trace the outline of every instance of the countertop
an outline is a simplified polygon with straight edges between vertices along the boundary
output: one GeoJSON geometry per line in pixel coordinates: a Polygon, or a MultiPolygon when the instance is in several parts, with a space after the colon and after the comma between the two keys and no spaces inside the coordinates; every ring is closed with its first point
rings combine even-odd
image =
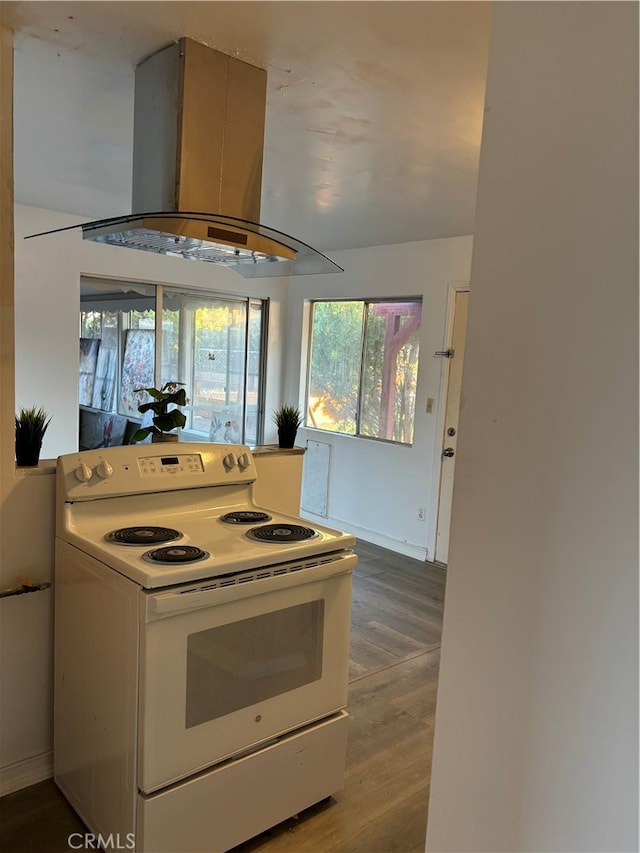
{"type": "Polygon", "coordinates": [[[281,448],[276,444],[271,445],[261,445],[251,449],[254,456],[257,456],[270,454],[293,455],[301,455],[305,453],[306,448],[297,446],[290,448],[281,448]]]}

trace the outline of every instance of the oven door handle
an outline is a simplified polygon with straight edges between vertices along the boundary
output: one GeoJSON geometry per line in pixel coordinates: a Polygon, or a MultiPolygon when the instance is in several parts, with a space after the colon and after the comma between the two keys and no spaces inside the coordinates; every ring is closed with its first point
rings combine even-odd
{"type": "Polygon", "coordinates": [[[211,588],[211,584],[217,581],[203,581],[201,586],[191,585],[183,589],[146,593],[141,599],[141,617],[143,622],[150,622],[181,613],[197,610],[309,583],[334,577],[339,575],[352,573],[357,563],[357,557],[352,553],[348,552],[334,557],[330,561],[312,566],[301,564],[299,568],[290,568],[284,573],[260,578],[261,570],[256,570],[254,576],[245,581],[238,581],[232,584],[211,588]]]}

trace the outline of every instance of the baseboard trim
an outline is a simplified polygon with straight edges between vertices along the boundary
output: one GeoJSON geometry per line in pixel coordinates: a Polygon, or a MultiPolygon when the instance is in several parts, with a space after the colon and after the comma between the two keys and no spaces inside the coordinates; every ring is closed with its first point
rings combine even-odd
{"type": "Polygon", "coordinates": [[[0,768],[0,797],[9,794],[50,778],[53,776],[53,751],[48,751],[0,768]]]}
{"type": "Polygon", "coordinates": [[[427,548],[394,539],[385,535],[355,525],[349,522],[339,519],[327,518],[319,516],[306,510],[302,510],[301,517],[311,520],[315,520],[319,523],[352,533],[359,539],[425,562],[428,558],[427,548]]]}

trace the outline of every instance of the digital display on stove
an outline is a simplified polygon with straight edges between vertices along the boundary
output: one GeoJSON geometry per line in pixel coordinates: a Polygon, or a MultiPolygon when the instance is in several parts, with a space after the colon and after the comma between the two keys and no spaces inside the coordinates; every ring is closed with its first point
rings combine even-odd
{"type": "Polygon", "coordinates": [[[165,474],[192,474],[201,473],[205,470],[202,458],[200,454],[181,454],[170,456],[155,456],[141,457],[138,461],[138,465],[141,475],[145,477],[150,476],[157,476],[165,474]]]}

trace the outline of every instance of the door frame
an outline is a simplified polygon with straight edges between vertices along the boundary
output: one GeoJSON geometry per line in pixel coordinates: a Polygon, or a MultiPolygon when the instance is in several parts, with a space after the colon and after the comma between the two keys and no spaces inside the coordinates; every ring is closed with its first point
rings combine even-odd
{"type": "MultiPolygon", "coordinates": [[[[435,561],[437,529],[441,481],[442,453],[450,369],[450,358],[441,357],[440,380],[436,408],[436,420],[434,432],[434,441],[432,465],[432,481],[430,503],[431,510],[429,520],[429,529],[427,545],[427,561],[435,561]]],[[[470,286],[468,282],[453,281],[448,283],[447,290],[447,302],[443,338],[442,351],[451,348],[455,311],[455,302],[458,292],[470,291],[470,286]]]]}

